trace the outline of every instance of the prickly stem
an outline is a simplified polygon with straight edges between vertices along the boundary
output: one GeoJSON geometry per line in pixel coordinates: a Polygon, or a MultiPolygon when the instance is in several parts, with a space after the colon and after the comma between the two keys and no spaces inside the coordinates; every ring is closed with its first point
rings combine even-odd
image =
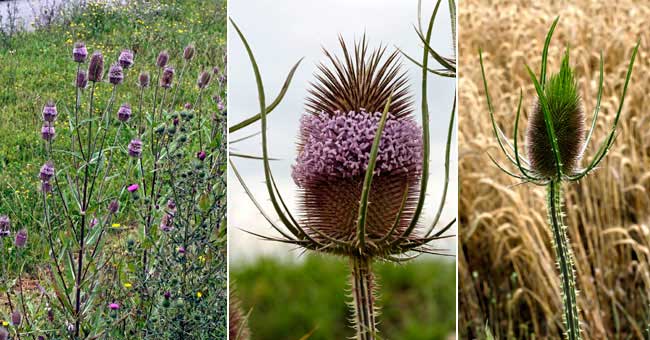
{"type": "Polygon", "coordinates": [[[567,228],[563,222],[561,187],[561,182],[556,180],[548,183],[548,214],[553,236],[552,238],[558,266],[560,273],[564,314],[563,319],[565,326],[565,337],[569,340],[582,340],[579,318],[579,311],[577,303],[577,290],[575,280],[574,262],[567,234],[567,228]]]}
{"type": "Polygon", "coordinates": [[[351,278],[352,289],[351,293],[353,300],[353,320],[356,331],[356,340],[376,340],[376,315],[377,311],[374,305],[375,296],[374,295],[374,276],[372,272],[370,259],[363,257],[352,257],[350,261],[352,269],[351,278]]]}

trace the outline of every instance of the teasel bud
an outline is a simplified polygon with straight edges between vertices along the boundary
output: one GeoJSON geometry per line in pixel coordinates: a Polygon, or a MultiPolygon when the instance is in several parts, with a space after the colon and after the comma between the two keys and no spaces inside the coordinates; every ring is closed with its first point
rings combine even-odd
{"type": "Polygon", "coordinates": [[[28,234],[26,229],[21,229],[21,230],[17,232],[15,239],[15,246],[19,248],[24,248],[26,245],[28,234]]]}
{"type": "Polygon", "coordinates": [[[129,156],[133,157],[134,158],[138,158],[141,156],[143,144],[141,140],[139,139],[135,139],[131,140],[128,146],[128,150],[129,156]]]}
{"type": "Polygon", "coordinates": [[[148,72],[142,72],[141,74],[140,72],[138,86],[142,88],[145,88],[149,86],[150,82],[150,76],[148,72]]]}
{"type": "Polygon", "coordinates": [[[14,310],[11,315],[11,320],[13,325],[16,326],[16,327],[21,325],[22,321],[22,315],[18,310],[14,310]]]}
{"type": "Polygon", "coordinates": [[[184,49],[183,58],[188,61],[192,59],[194,56],[195,52],[195,48],[193,44],[188,44],[184,49]]]}
{"type": "Polygon", "coordinates": [[[83,70],[79,70],[78,74],[77,72],[76,83],[76,87],[82,89],[86,88],[88,80],[88,78],[86,72],[83,70]]]}
{"type": "Polygon", "coordinates": [[[118,60],[119,64],[125,69],[127,69],[131,67],[134,63],[134,55],[132,51],[128,50],[123,50],[120,54],[118,60]]]}
{"type": "Polygon", "coordinates": [[[86,60],[88,53],[84,42],[77,42],[74,44],[73,51],[73,60],[78,63],[82,63],[86,60]]]}
{"type": "Polygon", "coordinates": [[[203,89],[209,84],[211,77],[210,73],[204,71],[202,72],[201,72],[198,78],[197,83],[199,89],[203,89]]]}
{"type": "Polygon", "coordinates": [[[48,182],[54,175],[55,174],[55,170],[52,162],[48,161],[42,166],[40,170],[39,175],[40,180],[44,182],[48,182]]]}
{"type": "Polygon", "coordinates": [[[119,203],[117,200],[113,200],[109,203],[108,210],[110,214],[116,214],[119,209],[119,203]]]}
{"type": "Polygon", "coordinates": [[[49,122],[45,122],[41,129],[41,136],[45,141],[50,142],[54,139],[55,135],[56,135],[54,126],[50,123],[49,122]]]}
{"type": "Polygon", "coordinates": [[[130,105],[127,103],[123,103],[118,110],[118,120],[122,122],[127,122],[130,118],[132,113],[130,105]]]}
{"type": "Polygon", "coordinates": [[[0,238],[2,237],[6,237],[10,235],[10,232],[11,222],[8,216],[4,215],[0,215],[0,238]]]}
{"type": "Polygon", "coordinates": [[[240,301],[236,295],[236,293],[231,285],[229,303],[229,339],[250,340],[251,338],[250,331],[248,327],[248,320],[246,319],[246,315],[242,310],[240,301]]]}
{"type": "Polygon", "coordinates": [[[157,58],[156,65],[161,68],[164,68],[167,64],[169,59],[169,55],[167,51],[164,51],[160,52],[157,58]]]}
{"type": "Polygon", "coordinates": [[[54,102],[50,100],[46,104],[43,109],[42,113],[43,119],[44,121],[51,122],[55,121],[58,114],[56,106],[54,102]]]}
{"type": "Polygon", "coordinates": [[[88,80],[92,82],[101,82],[103,78],[104,66],[104,61],[102,53],[97,51],[92,54],[89,64],[88,71],[88,80]]]}
{"type": "Polygon", "coordinates": [[[113,64],[112,64],[109,70],[109,82],[114,85],[118,85],[121,84],[124,78],[123,69],[119,64],[115,63],[113,64]]]}
{"type": "MultiPolygon", "coordinates": [[[[569,65],[569,55],[568,49],[563,59],[559,73],[550,76],[544,88],[544,92],[552,125],[556,138],[561,164],[562,174],[572,175],[578,166],[580,159],[580,151],[584,142],[585,134],[585,119],[580,97],[577,90],[577,82],[574,76],[573,71],[569,65]]],[[[544,113],[538,97],[531,113],[527,129],[527,150],[532,170],[546,178],[557,178],[557,166],[547,129],[544,113]]]]}
{"type": "Polygon", "coordinates": [[[173,67],[165,67],[159,83],[161,87],[167,89],[171,87],[175,71],[173,67]]]}

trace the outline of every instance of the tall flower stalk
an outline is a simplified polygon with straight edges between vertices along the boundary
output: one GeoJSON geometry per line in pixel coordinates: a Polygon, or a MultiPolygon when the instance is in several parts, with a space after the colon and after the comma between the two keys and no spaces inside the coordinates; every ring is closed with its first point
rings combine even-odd
{"type": "MultiPolygon", "coordinates": [[[[455,219],[437,230],[438,223],[445,203],[451,140],[455,114],[455,100],[450,119],[447,139],[445,189],[433,222],[430,226],[423,226],[421,220],[428,183],[430,150],[427,92],[428,63],[432,50],[429,46],[435,17],[440,4],[438,0],[426,32],[422,37],[425,47],[422,61],[418,63],[422,69],[422,127],[413,118],[414,109],[406,75],[399,60],[399,50],[388,54],[385,46],[370,52],[365,36],[351,48],[340,38],[341,56],[325,51],[329,64],[321,64],[316,79],[311,85],[300,129],[297,158],[292,173],[299,195],[299,213],[292,213],[279,191],[270,167],[267,130],[267,115],[279,102],[278,98],[267,108],[261,75],[251,48],[237,25],[231,21],[245,47],[252,65],[257,85],[260,113],[232,127],[231,132],[261,120],[262,156],[230,155],[262,159],[267,192],[274,209],[283,226],[278,225],[260,206],[231,160],[232,169],[251,200],[281,237],[258,236],[266,239],[295,245],[307,250],[346,257],[350,264],[351,307],[356,340],[374,340],[379,338],[377,326],[379,307],[376,302],[376,282],[371,265],[377,260],[398,262],[407,261],[423,253],[446,254],[428,244],[435,240],[451,237],[443,234],[455,223],[455,219]]],[[[455,67],[448,62],[444,72],[449,76],[455,67]]],[[[289,82],[295,67],[287,78],[289,82]]],[[[283,96],[284,86],[279,98],[283,96]]]]}
{"type": "Polygon", "coordinates": [[[509,175],[524,182],[547,187],[547,207],[550,230],[560,276],[563,307],[563,319],[565,327],[565,337],[570,340],[582,340],[574,263],[566,226],[563,221],[562,198],[562,182],[578,181],[596,168],[612,146],[639,44],[633,49],[618,109],[612,127],[587,166],[583,168],[579,166],[594,131],[600,108],[603,84],[603,61],[601,53],[599,87],[591,127],[587,130],[584,120],[583,108],[574,72],[569,63],[569,49],[567,48],[558,73],[551,75],[547,80],[547,61],[549,44],[560,17],[557,17],[551,26],[547,35],[543,49],[540,74],[539,79],[526,64],[527,71],[535,87],[537,98],[529,119],[527,130],[527,159],[519,153],[518,131],[523,93],[521,90],[514,126],[513,143],[510,142],[494,120],[494,109],[492,105],[483,63],[482,54],[479,50],[479,55],[488,108],[495,136],[502,152],[519,173],[512,171],[501,165],[490,156],[495,165],[509,175]]]}

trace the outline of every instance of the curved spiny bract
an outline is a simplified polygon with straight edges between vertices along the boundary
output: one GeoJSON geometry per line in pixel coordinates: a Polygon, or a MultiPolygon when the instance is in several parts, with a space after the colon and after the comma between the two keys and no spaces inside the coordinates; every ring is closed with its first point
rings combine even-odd
{"type": "MultiPolygon", "coordinates": [[[[552,126],[556,137],[559,155],[561,160],[561,168],[562,174],[572,175],[578,165],[581,149],[584,142],[585,132],[585,120],[580,97],[577,91],[577,83],[574,77],[573,72],[569,65],[569,56],[567,50],[559,72],[550,77],[544,89],[544,95],[550,115],[552,126]]],[[[550,139],[546,119],[540,99],[538,98],[532,111],[527,130],[527,149],[532,170],[544,178],[557,178],[557,166],[550,139]]]]}

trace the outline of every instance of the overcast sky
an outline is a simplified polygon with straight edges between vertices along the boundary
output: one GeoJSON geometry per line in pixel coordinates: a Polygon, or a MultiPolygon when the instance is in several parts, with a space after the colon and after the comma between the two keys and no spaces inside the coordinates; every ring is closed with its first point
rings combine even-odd
{"type": "MultiPolygon", "coordinates": [[[[233,18],[245,35],[254,52],[261,71],[266,91],[267,105],[276,97],[289,70],[301,57],[305,57],[297,71],[290,88],[282,103],[269,117],[268,128],[270,157],[281,159],[271,165],[280,190],[290,207],[295,206],[295,186],[290,176],[292,164],[296,156],[296,145],[299,120],[304,111],[304,101],[317,64],[324,60],[321,47],[339,53],[338,34],[350,42],[366,33],[371,48],[383,44],[398,47],[417,59],[421,59],[421,46],[413,27],[417,20],[417,0],[404,1],[386,0],[238,0],[229,2],[229,16],[233,18]]],[[[242,229],[270,236],[278,236],[251,203],[231,170],[229,174],[229,248],[232,261],[247,261],[261,255],[272,255],[292,259],[300,256],[300,252],[279,243],[264,241],[245,233],[242,229]]],[[[431,221],[439,203],[444,173],[444,154],[446,131],[454,93],[455,79],[430,76],[428,93],[431,121],[431,171],[429,192],[425,205],[425,221],[431,221]]],[[[229,71],[228,112],[229,126],[258,112],[259,108],[253,72],[244,48],[231,25],[228,30],[228,63],[229,71]]],[[[235,158],[236,165],[256,197],[270,213],[272,209],[265,189],[261,162],[235,158]]],[[[432,46],[444,55],[451,55],[453,50],[447,2],[443,0],[434,28],[432,46]]],[[[441,222],[450,221],[457,213],[457,150],[454,137],[449,194],[441,222]]],[[[261,155],[261,144],[259,136],[230,146],[232,152],[261,155]]],[[[404,59],[418,109],[420,104],[419,87],[421,71],[404,59]]],[[[259,131],[259,122],[228,137],[233,140],[259,131]]],[[[434,245],[455,253],[455,238],[434,245]]],[[[433,8],[424,6],[422,19],[426,21],[433,8]]],[[[456,233],[455,226],[451,233],[456,233]]]]}

